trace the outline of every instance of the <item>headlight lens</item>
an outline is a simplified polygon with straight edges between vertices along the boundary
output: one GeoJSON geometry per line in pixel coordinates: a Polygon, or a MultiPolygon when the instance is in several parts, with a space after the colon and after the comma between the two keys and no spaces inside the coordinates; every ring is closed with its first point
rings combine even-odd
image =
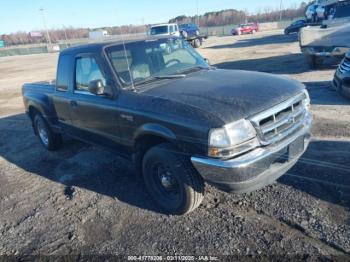
{"type": "Polygon", "coordinates": [[[242,119],[231,124],[227,125],[222,128],[212,129],[209,134],[209,156],[216,157],[232,157],[239,154],[247,151],[258,146],[259,143],[256,137],[256,132],[254,128],[249,121],[242,119]]]}
{"type": "Polygon", "coordinates": [[[305,97],[304,101],[304,105],[308,110],[310,107],[310,102],[311,104],[310,100],[310,97],[308,92],[305,88],[304,90],[305,97]]]}
{"type": "Polygon", "coordinates": [[[230,145],[230,141],[229,137],[225,128],[219,128],[217,129],[213,129],[210,131],[209,140],[209,145],[215,147],[226,147],[230,145]]]}

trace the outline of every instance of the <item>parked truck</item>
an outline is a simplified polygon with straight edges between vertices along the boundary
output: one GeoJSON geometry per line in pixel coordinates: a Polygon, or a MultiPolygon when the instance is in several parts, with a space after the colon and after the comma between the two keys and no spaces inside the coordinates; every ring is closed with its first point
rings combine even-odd
{"type": "Polygon", "coordinates": [[[97,30],[93,31],[90,31],[89,34],[89,39],[101,39],[109,36],[108,32],[105,30],[97,30]]]}
{"type": "Polygon", "coordinates": [[[171,214],[185,214],[197,208],[203,199],[205,182],[231,192],[244,193],[259,189],[275,181],[295,164],[308,146],[312,119],[309,110],[310,100],[303,84],[287,78],[263,73],[234,70],[222,70],[211,66],[184,40],[171,37],[97,43],[65,49],[59,55],[56,83],[25,83],[22,90],[25,109],[41,143],[47,150],[57,150],[62,144],[62,136],[69,136],[82,141],[111,148],[115,153],[131,160],[142,175],[148,192],[162,209],[171,214]],[[165,52],[167,45],[176,46],[171,53],[165,52]]]}
{"type": "Polygon", "coordinates": [[[329,19],[323,21],[321,26],[308,26],[301,29],[299,37],[300,45],[302,53],[306,56],[307,61],[312,69],[321,64],[325,58],[330,57],[336,58],[340,61],[345,55],[348,50],[350,50],[350,1],[339,1],[334,4],[334,9],[333,13],[329,19]]]}
{"type": "Polygon", "coordinates": [[[159,24],[151,26],[149,33],[149,35],[154,36],[174,36],[181,37],[188,42],[195,48],[198,48],[202,46],[204,39],[208,39],[206,35],[200,34],[199,27],[195,24],[192,23],[188,24],[184,24],[178,25],[174,23],[169,23],[171,24],[159,24]]]}

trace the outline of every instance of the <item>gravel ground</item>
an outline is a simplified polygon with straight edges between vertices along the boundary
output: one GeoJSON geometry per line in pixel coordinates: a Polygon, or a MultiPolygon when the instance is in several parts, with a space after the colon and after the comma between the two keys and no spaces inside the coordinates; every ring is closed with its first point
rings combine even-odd
{"type": "Polygon", "coordinates": [[[334,62],[330,61],[318,70],[310,71],[299,49],[295,35],[285,36],[279,31],[246,36],[210,38],[199,51],[215,65],[221,68],[263,71],[287,76],[305,83],[310,93],[314,118],[313,139],[308,150],[293,169],[274,184],[256,192],[244,195],[227,194],[209,186],[206,189],[206,197],[201,206],[191,214],[181,217],[164,215],[154,204],[146,192],[141,179],[136,176],[130,163],[103,149],[68,140],[60,151],[53,153],[45,151],[34,136],[28,120],[24,114],[20,88],[23,83],[54,78],[56,67],[57,54],[47,54],[0,58],[0,254],[5,255],[155,255],[233,255],[239,257],[243,255],[253,256],[266,255],[287,259],[295,257],[312,260],[321,256],[327,258],[336,257],[340,260],[350,260],[350,101],[338,96],[330,87],[335,68],[334,62]]]}

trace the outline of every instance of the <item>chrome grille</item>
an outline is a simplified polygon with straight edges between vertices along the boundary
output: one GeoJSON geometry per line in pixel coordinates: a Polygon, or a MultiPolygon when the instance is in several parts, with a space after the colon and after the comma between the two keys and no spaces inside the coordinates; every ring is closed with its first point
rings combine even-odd
{"type": "Polygon", "coordinates": [[[306,105],[308,97],[307,93],[302,93],[268,110],[258,114],[250,119],[258,134],[261,142],[264,145],[268,145],[282,140],[295,132],[300,129],[303,125],[303,121],[306,115],[307,111],[306,105]]]}
{"type": "Polygon", "coordinates": [[[343,74],[343,73],[350,72],[350,58],[345,58],[342,62],[340,66],[339,67],[339,72],[343,74]]]}

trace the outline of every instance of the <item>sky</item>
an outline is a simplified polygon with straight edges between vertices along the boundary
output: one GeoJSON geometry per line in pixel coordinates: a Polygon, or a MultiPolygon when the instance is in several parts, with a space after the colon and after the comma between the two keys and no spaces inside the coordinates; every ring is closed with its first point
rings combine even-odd
{"type": "MultiPolygon", "coordinates": [[[[195,15],[197,12],[197,1],[199,14],[203,14],[210,11],[219,11],[225,9],[230,9],[245,10],[251,13],[255,13],[259,8],[262,10],[266,7],[279,8],[280,4],[280,0],[205,0],[102,0],[96,1],[82,0],[0,0],[1,7],[0,34],[6,34],[19,31],[32,31],[39,30],[44,28],[42,14],[39,10],[43,7],[48,28],[77,27],[81,27],[96,28],[106,26],[112,26],[130,24],[140,25],[141,24],[151,24],[165,22],[179,15],[195,15]]],[[[282,0],[284,7],[289,7],[294,4],[300,4],[303,0],[282,0]]]]}

